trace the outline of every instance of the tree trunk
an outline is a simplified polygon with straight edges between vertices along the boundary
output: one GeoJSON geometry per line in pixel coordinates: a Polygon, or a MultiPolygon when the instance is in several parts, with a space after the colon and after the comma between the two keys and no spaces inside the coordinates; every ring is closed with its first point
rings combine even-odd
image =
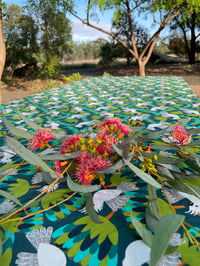
{"type": "Polygon", "coordinates": [[[196,20],[196,13],[193,13],[192,17],[192,21],[190,29],[191,31],[191,40],[190,49],[189,60],[189,64],[195,64],[195,59],[196,47],[196,43],[195,28],[196,22],[195,24],[196,20]]]}
{"type": "Polygon", "coordinates": [[[139,76],[141,76],[145,77],[145,64],[146,66],[145,62],[142,62],[139,58],[137,62],[138,64],[139,72],[139,76]]]}
{"type": "Polygon", "coordinates": [[[2,12],[2,1],[0,0],[0,105],[2,101],[1,98],[2,94],[1,87],[1,83],[2,75],[4,68],[6,56],[6,50],[4,37],[3,30],[2,12]]]}

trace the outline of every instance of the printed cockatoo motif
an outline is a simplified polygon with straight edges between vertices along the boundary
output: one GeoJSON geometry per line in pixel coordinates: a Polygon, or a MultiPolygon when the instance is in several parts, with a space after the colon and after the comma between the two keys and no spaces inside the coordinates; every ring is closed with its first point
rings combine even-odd
{"type": "MultiPolygon", "coordinates": [[[[128,197],[124,194],[125,195],[120,195],[126,192],[131,191],[138,190],[138,189],[135,184],[133,184],[129,182],[123,182],[115,189],[106,189],[100,190],[94,193],[93,195],[93,199],[94,209],[98,212],[102,210],[104,206],[104,202],[105,203],[114,211],[118,211],[117,210],[122,208],[123,204],[124,206],[128,199],[128,197]]],[[[82,212],[86,212],[86,210],[85,208],[81,210],[82,212]]]]}
{"type": "Polygon", "coordinates": [[[16,265],[21,266],[66,266],[67,264],[66,257],[63,251],[51,244],[50,245],[51,238],[53,231],[53,227],[47,227],[49,228],[42,227],[42,228],[38,230],[39,229],[33,230],[32,234],[27,232],[26,237],[35,249],[36,249],[37,253],[22,252],[18,253],[16,261],[15,260],[16,265]]]}

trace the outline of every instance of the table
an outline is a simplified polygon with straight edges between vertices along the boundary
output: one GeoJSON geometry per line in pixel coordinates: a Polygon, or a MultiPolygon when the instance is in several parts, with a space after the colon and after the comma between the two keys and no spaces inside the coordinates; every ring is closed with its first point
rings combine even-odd
{"type": "MultiPolygon", "coordinates": [[[[110,266],[121,265],[147,265],[149,258],[149,249],[141,240],[131,226],[130,213],[143,223],[145,223],[144,211],[148,202],[146,183],[125,169],[122,173],[113,179],[114,189],[119,189],[120,178],[125,177],[125,181],[134,181],[135,188],[124,193],[128,200],[113,216],[109,218],[111,210],[108,205],[104,203],[104,208],[99,213],[102,224],[96,224],[91,221],[88,215],[79,211],[85,206],[86,196],[82,193],[78,193],[66,202],[44,212],[39,213],[23,221],[16,229],[17,221],[3,224],[1,228],[1,235],[4,239],[11,235],[3,246],[3,254],[0,260],[0,265],[55,265],[106,265],[110,266]],[[134,256],[134,264],[130,259],[134,256]]],[[[163,129],[172,123],[190,118],[187,127],[199,127],[200,101],[181,77],[126,77],[108,77],[88,78],[63,87],[57,88],[16,101],[2,105],[1,108],[7,119],[13,123],[16,127],[31,130],[18,114],[17,109],[24,115],[43,127],[50,127],[58,133],[65,131],[69,135],[81,132],[98,121],[102,121],[107,117],[118,117],[124,121],[139,121],[149,130],[163,129]]],[[[45,184],[41,182],[41,176],[34,166],[26,165],[20,167],[0,183],[0,189],[10,193],[24,203],[39,193],[45,184]]],[[[177,212],[186,216],[186,221],[190,222],[195,228],[200,229],[200,201],[191,203],[191,199],[181,197],[173,199],[176,206],[183,206],[177,212]]],[[[59,184],[59,189],[50,192],[42,200],[31,207],[30,212],[39,211],[50,206],[73,194],[64,184],[59,184]]],[[[19,158],[3,151],[0,154],[0,168],[10,163],[10,170],[15,162],[19,162],[19,158]]],[[[0,197],[0,216],[9,211],[14,205],[13,201],[0,197]]],[[[179,256],[167,257],[165,261],[180,262],[179,256]]],[[[0,145],[3,150],[8,150],[3,137],[0,137],[0,145]]],[[[5,126],[0,122],[0,131],[6,131],[5,126]]],[[[175,241],[179,241],[181,236],[177,235],[175,241]]],[[[0,174],[6,174],[7,169],[0,174]]]]}

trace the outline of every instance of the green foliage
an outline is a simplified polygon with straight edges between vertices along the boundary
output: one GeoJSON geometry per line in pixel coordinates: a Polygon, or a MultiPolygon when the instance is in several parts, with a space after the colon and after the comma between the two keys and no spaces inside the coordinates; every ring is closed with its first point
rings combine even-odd
{"type": "Polygon", "coordinates": [[[41,67],[39,71],[38,77],[47,78],[51,78],[55,79],[59,77],[61,73],[61,68],[60,61],[57,55],[48,55],[48,57],[43,60],[41,67]]]}
{"type": "Polygon", "coordinates": [[[9,266],[10,266],[11,261],[12,257],[12,249],[10,248],[6,249],[5,251],[0,258],[0,265],[9,266]]]}
{"type": "MultiPolygon", "coordinates": [[[[13,137],[5,136],[9,148],[29,163],[38,166],[50,174],[43,173],[43,179],[49,186],[46,190],[53,190],[57,182],[66,182],[69,189],[58,189],[40,198],[42,208],[51,213],[49,207],[58,205],[60,201],[71,200],[69,207],[67,202],[62,204],[67,206],[66,212],[74,211],[85,202],[85,197],[81,195],[73,196],[77,193],[85,193],[86,198],[86,210],[89,216],[85,216],[75,221],[72,226],[75,228],[81,226],[80,234],[88,233],[91,239],[95,239],[99,246],[107,239],[111,242],[113,248],[117,248],[118,238],[118,233],[115,226],[109,221],[110,215],[103,217],[96,214],[98,207],[93,201],[92,192],[97,195],[112,185],[119,186],[123,181],[135,184],[139,178],[146,183],[148,190],[148,202],[145,214],[147,228],[140,222],[131,217],[132,224],[147,245],[151,247],[151,265],[156,265],[163,256],[171,254],[177,250],[181,252],[183,259],[187,262],[194,262],[191,256],[186,255],[190,251],[195,254],[198,241],[190,232],[191,225],[184,222],[185,217],[175,213],[176,209],[168,195],[167,190],[172,193],[187,193],[189,199],[195,197],[200,199],[200,190],[198,182],[191,184],[190,179],[199,179],[200,168],[198,151],[199,140],[198,136],[193,138],[190,133],[196,134],[200,132],[200,128],[185,130],[183,125],[188,123],[188,119],[182,120],[180,124],[157,131],[148,131],[142,127],[126,126],[117,118],[109,118],[102,125],[97,124],[94,132],[98,133],[96,129],[106,127],[106,136],[98,134],[91,138],[91,129],[78,136],[69,136],[58,139],[55,135],[52,147],[48,142],[53,132],[50,131],[34,135],[36,141],[43,145],[48,145],[48,149],[53,149],[51,154],[41,156],[31,151],[13,137]],[[170,241],[174,234],[182,226],[184,233],[179,246],[173,246],[170,241]],[[135,173],[127,177],[122,175],[125,167],[135,173]],[[161,189],[165,200],[157,198],[157,188],[161,189]],[[65,142],[59,157],[54,152],[65,142]],[[107,140],[108,136],[114,138],[115,144],[109,144],[107,140]],[[191,246],[184,244],[185,236],[189,237],[191,246]],[[170,143],[163,140],[162,136],[170,140],[170,143]],[[53,170],[52,164],[56,163],[56,171],[53,170]],[[113,173],[105,178],[105,175],[113,173]],[[163,154],[163,150],[168,152],[163,154]],[[56,181],[55,176],[59,176],[56,181]]],[[[24,195],[29,187],[29,182],[17,179],[15,183],[8,186],[8,190],[17,197],[24,195]],[[24,187],[23,191],[18,189],[24,187]]],[[[22,217],[20,213],[14,213],[7,223],[3,221],[2,228],[12,232],[17,230],[18,217],[22,217]]],[[[64,244],[70,237],[71,226],[66,226],[64,233],[55,240],[56,244],[64,244]]],[[[69,258],[75,256],[80,247],[82,240],[81,236],[74,246],[70,246],[68,253],[69,258]]],[[[22,119],[31,127],[38,129],[37,125],[21,115],[22,119]]],[[[55,216],[61,219],[68,214],[59,210],[54,212],[55,216]]],[[[4,119],[10,131],[19,137],[13,127],[4,119]]],[[[5,197],[13,200],[18,204],[17,200],[10,195],[0,193],[5,197]]],[[[126,211],[125,216],[129,215],[131,211],[126,211]]]]}
{"type": "Polygon", "coordinates": [[[62,76],[62,79],[66,81],[78,81],[82,79],[82,75],[78,72],[76,73],[74,73],[67,77],[66,76],[62,76]]]}
{"type": "Polygon", "coordinates": [[[38,27],[36,24],[34,19],[30,16],[25,14],[21,7],[14,5],[9,6],[4,10],[5,14],[3,18],[4,29],[4,33],[6,45],[6,52],[7,52],[5,68],[5,73],[12,73],[15,68],[20,64],[35,63],[34,54],[38,49],[37,39],[38,27]]]}

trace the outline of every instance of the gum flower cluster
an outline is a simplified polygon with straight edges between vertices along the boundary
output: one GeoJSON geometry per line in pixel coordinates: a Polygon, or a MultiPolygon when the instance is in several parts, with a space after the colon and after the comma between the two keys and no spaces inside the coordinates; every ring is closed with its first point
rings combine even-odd
{"type": "MultiPolygon", "coordinates": [[[[59,150],[59,155],[69,156],[69,160],[65,158],[54,161],[55,168],[57,173],[62,175],[63,173],[67,172],[79,183],[83,185],[91,185],[97,178],[103,186],[102,172],[107,168],[111,167],[116,157],[116,153],[113,148],[113,145],[121,144],[124,138],[125,138],[131,133],[131,129],[125,125],[117,118],[106,118],[105,122],[98,124],[95,133],[86,135],[77,134],[68,136],[60,143],[59,150]]],[[[148,158],[143,159],[140,166],[144,172],[151,170],[153,174],[157,173],[156,167],[152,162],[158,159],[158,155],[151,153],[151,144],[147,146],[142,142],[138,145],[133,144],[128,148],[127,152],[133,153],[133,158],[144,152],[145,154],[149,153],[148,158]]],[[[41,129],[35,133],[29,143],[30,148],[35,151],[46,146],[50,148],[49,142],[57,138],[55,134],[51,129],[41,129]]],[[[191,135],[186,131],[182,125],[175,124],[170,135],[172,145],[174,141],[181,145],[189,144],[191,141],[191,135]]]]}
{"type": "MultiPolygon", "coordinates": [[[[96,178],[100,178],[99,172],[104,170],[112,165],[110,159],[113,154],[112,144],[116,144],[125,136],[131,133],[129,127],[121,123],[121,121],[117,118],[107,118],[105,122],[100,124],[98,127],[99,131],[94,138],[89,137],[91,136],[84,137],[80,135],[73,135],[69,136],[65,139],[60,147],[59,154],[65,154],[75,152],[79,152],[76,161],[76,169],[72,173],[77,181],[84,185],[89,185],[96,178]]],[[[55,165],[56,165],[56,169],[60,174],[64,167],[68,165],[67,161],[56,160],[55,165]]]]}
{"type": "Polygon", "coordinates": [[[184,128],[183,126],[176,124],[175,123],[174,128],[172,133],[172,137],[174,140],[180,142],[178,143],[182,145],[189,144],[191,141],[191,134],[187,133],[187,132],[184,128]]]}
{"type": "Polygon", "coordinates": [[[52,130],[48,129],[40,129],[39,131],[35,133],[32,139],[30,139],[29,144],[29,146],[31,149],[36,151],[37,149],[42,148],[48,144],[49,142],[50,141],[56,138],[55,134],[52,130]]]}

